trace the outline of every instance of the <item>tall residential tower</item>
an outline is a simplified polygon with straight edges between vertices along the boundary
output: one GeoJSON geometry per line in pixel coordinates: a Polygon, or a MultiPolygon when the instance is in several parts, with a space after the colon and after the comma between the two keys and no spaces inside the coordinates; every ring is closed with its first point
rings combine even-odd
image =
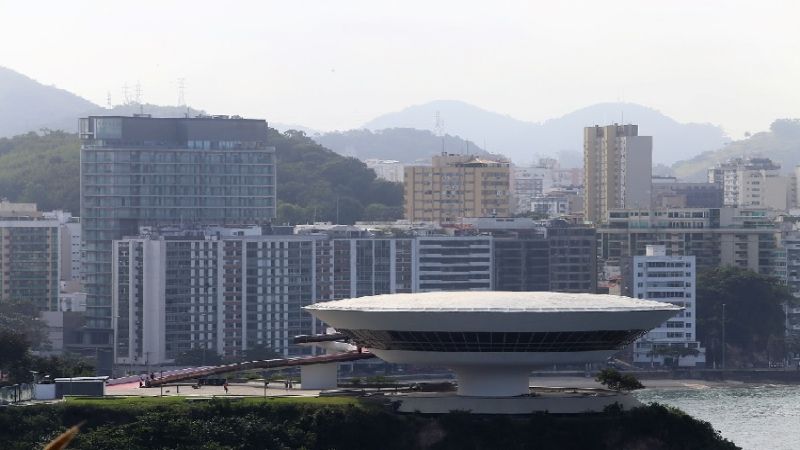
{"type": "Polygon", "coordinates": [[[584,128],[584,185],[585,191],[584,216],[586,220],[597,223],[607,221],[608,210],[621,208],[630,209],[640,208],[649,209],[651,205],[652,151],[652,136],[638,136],[638,125],[621,125],[616,124],[602,127],[598,126],[584,128]]]}

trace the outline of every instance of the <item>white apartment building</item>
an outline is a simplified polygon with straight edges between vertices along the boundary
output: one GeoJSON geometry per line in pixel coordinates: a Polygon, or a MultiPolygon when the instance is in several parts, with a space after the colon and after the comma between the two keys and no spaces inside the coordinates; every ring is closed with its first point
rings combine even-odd
{"type": "Polygon", "coordinates": [[[531,203],[532,199],[543,195],[544,192],[552,187],[553,183],[553,168],[543,166],[536,166],[525,167],[513,166],[511,169],[511,190],[513,198],[511,206],[514,213],[522,213],[531,211],[531,203]]]}
{"type": "Polygon", "coordinates": [[[692,367],[705,364],[705,350],[697,340],[696,327],[696,265],[694,256],[666,256],[666,247],[659,245],[648,245],[644,256],[634,256],[628,272],[628,289],[625,293],[635,298],[671,303],[683,307],[683,311],[649,332],[635,342],[633,351],[634,363],[639,365],[692,367]]]}
{"type": "Polygon", "coordinates": [[[80,282],[82,269],[81,244],[82,237],[80,220],[69,212],[58,210],[42,213],[45,218],[57,220],[60,225],[60,279],[62,282],[71,281],[80,282]]]}
{"type": "Polygon", "coordinates": [[[364,162],[367,167],[373,170],[378,178],[393,182],[403,183],[404,177],[404,165],[400,162],[396,160],[367,159],[364,162]]]}
{"type": "Polygon", "coordinates": [[[488,236],[420,236],[410,237],[373,236],[354,227],[333,228],[329,233],[306,230],[307,234],[255,234],[256,229],[148,230],[137,236],[114,241],[112,276],[116,363],[136,365],[169,363],[177,356],[191,349],[204,348],[228,358],[240,357],[254,346],[265,345],[286,356],[295,356],[310,351],[292,344],[292,336],[319,333],[321,324],[301,308],[316,302],[381,294],[450,290],[490,290],[492,286],[492,238],[488,236]]]}

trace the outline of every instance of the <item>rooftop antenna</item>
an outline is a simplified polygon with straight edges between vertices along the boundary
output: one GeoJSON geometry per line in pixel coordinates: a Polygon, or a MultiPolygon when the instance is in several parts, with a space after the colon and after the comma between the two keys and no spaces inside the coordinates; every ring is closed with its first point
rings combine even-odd
{"type": "Polygon", "coordinates": [[[130,96],[129,87],[127,83],[127,81],[122,87],[123,97],[125,104],[130,104],[130,96]]]}
{"type": "Polygon", "coordinates": [[[111,97],[111,92],[109,91],[107,91],[107,107],[108,109],[112,109],[113,107],[111,97]]]}

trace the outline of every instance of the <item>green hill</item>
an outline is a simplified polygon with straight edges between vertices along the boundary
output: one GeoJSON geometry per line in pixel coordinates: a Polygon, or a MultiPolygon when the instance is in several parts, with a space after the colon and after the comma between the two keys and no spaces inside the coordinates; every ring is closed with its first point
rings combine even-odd
{"type": "Polygon", "coordinates": [[[14,202],[36,202],[40,210],[64,209],[78,215],[80,204],[79,179],[80,167],[79,141],[77,135],[60,131],[45,131],[41,133],[32,132],[10,138],[0,138],[0,196],[14,202]]]}
{"type": "Polygon", "coordinates": [[[800,162],[800,119],[780,119],[773,122],[768,132],[757,133],[743,140],[735,141],[716,151],[705,152],[691,159],[677,162],[672,167],[676,176],[684,179],[701,181],[706,179],[706,170],[719,162],[736,157],[767,157],[780,164],[784,172],[791,172],[800,162]]]}
{"type": "MultiPolygon", "coordinates": [[[[389,219],[402,217],[402,185],[376,179],[375,173],[358,160],[341,156],[317,144],[300,132],[281,133],[270,128],[269,141],[276,149],[278,184],[278,222],[295,224],[315,220],[335,221],[338,215],[340,223],[349,223],[364,219],[389,219]]],[[[77,214],[80,206],[79,187],[79,142],[77,135],[60,131],[46,131],[30,133],[9,138],[0,138],[0,197],[16,202],[36,202],[41,210],[64,209],[77,214]]]]}

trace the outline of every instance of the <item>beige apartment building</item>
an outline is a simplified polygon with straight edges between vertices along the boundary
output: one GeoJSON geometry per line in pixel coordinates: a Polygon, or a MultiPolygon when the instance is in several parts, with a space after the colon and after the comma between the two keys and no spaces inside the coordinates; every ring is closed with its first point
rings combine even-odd
{"type": "Polygon", "coordinates": [[[479,156],[450,154],[434,155],[431,166],[406,166],[404,173],[405,199],[405,218],[412,221],[451,222],[463,217],[505,217],[510,215],[510,170],[508,162],[485,159],[479,156]]]}
{"type": "Polygon", "coordinates": [[[651,208],[652,151],[652,136],[638,136],[638,125],[620,125],[616,124],[603,127],[597,126],[584,128],[584,186],[585,190],[584,213],[585,220],[596,223],[605,222],[611,209],[651,208]]]}

